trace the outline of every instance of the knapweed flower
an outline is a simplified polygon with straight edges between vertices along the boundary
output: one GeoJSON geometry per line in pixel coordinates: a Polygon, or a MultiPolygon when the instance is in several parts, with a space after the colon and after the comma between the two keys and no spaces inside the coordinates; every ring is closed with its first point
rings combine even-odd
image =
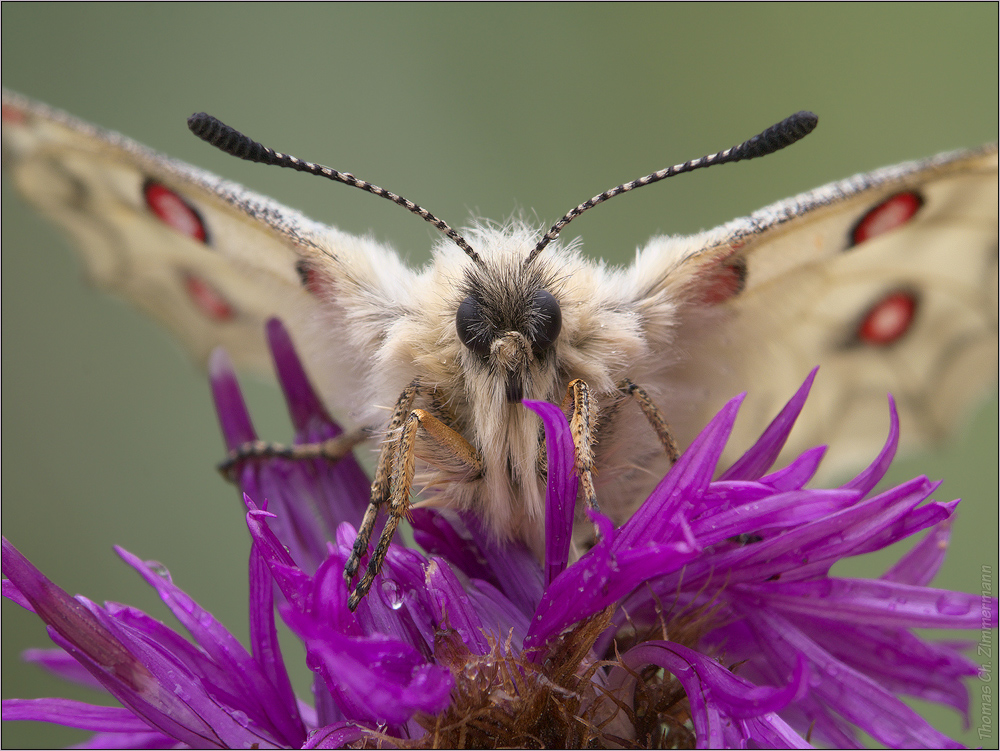
{"type": "MultiPolygon", "coordinates": [[[[546,559],[540,563],[518,542],[496,543],[472,513],[414,508],[411,522],[420,551],[394,543],[369,595],[351,613],[342,571],[368,498],[368,481],[351,455],[340,461],[249,460],[238,468],[250,537],[250,650],[173,583],[163,566],[118,551],[155,589],[190,634],[191,640],[132,607],[68,596],[3,541],[4,594],[41,617],[59,649],[33,655],[61,676],[103,687],[123,706],[101,707],[59,699],[5,701],[3,718],[41,720],[96,730],[89,747],[335,747],[349,745],[464,747],[662,747],[803,747],[815,740],[834,746],[857,746],[860,730],[889,747],[954,746],[901,700],[902,695],[943,703],[967,714],[969,700],[963,680],[978,669],[953,642],[932,642],[914,635],[917,627],[981,629],[981,597],[927,587],[943,558],[955,504],[927,500],[937,485],[921,477],[880,493],[873,492],[896,451],[896,411],[886,446],[867,469],[845,485],[830,489],[806,489],[824,450],[806,451],[784,469],[770,470],[808,394],[812,375],[751,449],[719,475],[717,466],[741,402],[739,397],[727,404],[697,438],[630,521],[618,528],[600,514],[591,515],[600,532],[596,546],[572,564],[567,559],[577,492],[572,442],[565,416],[554,404],[525,402],[544,421],[548,463],[546,559]],[[923,531],[923,538],[878,580],[831,578],[830,567],[841,559],[879,549],[923,531]],[[276,637],[275,610],[303,644],[313,677],[311,703],[295,696],[276,637]]],[[[282,327],[273,321],[267,330],[299,442],[325,441],[341,434],[311,388],[282,327]]],[[[257,439],[225,356],[212,361],[212,386],[229,448],[257,439]]],[[[990,627],[997,624],[997,602],[985,606],[990,627]]]]}

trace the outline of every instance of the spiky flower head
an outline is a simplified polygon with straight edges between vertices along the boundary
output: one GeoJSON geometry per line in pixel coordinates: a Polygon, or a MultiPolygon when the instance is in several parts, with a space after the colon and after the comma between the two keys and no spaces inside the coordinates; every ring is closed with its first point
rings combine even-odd
{"type": "MultiPolygon", "coordinates": [[[[89,747],[336,747],[345,745],[563,747],[608,746],[696,747],[858,745],[860,730],[889,747],[954,746],[899,698],[905,695],[942,703],[967,714],[969,698],[963,680],[977,670],[954,644],[921,639],[913,629],[996,627],[997,601],[927,586],[943,560],[954,503],[927,500],[937,485],[921,477],[881,493],[874,492],[895,452],[899,426],[890,400],[890,438],[870,466],[850,482],[832,489],[807,489],[824,451],[812,449],[777,471],[770,471],[812,385],[812,374],[751,449],[722,473],[717,467],[742,399],[731,400],[701,433],[632,518],[620,527],[593,513],[599,542],[575,563],[568,560],[577,489],[572,441],[564,414],[551,403],[524,402],[545,425],[548,466],[545,562],[538,562],[519,541],[496,542],[472,513],[414,508],[413,531],[421,550],[394,543],[372,591],[352,613],[342,572],[368,498],[368,481],[352,456],[335,463],[273,459],[247,463],[238,471],[250,534],[250,651],[177,587],[161,565],[118,551],[154,588],[191,636],[190,640],[135,608],[68,596],[3,541],[4,594],[41,617],[58,648],[32,657],[65,678],[102,686],[123,706],[101,707],[61,699],[5,700],[2,717],[56,722],[97,731],[89,747]],[[921,533],[923,538],[878,580],[831,577],[832,564],[921,533]],[[309,704],[294,695],[277,639],[275,610],[303,644],[314,677],[309,704]]],[[[299,443],[335,438],[341,431],[316,398],[282,326],[270,323],[269,338],[299,443]]],[[[236,381],[223,354],[212,361],[212,384],[227,444],[232,449],[256,438],[236,381]]]]}

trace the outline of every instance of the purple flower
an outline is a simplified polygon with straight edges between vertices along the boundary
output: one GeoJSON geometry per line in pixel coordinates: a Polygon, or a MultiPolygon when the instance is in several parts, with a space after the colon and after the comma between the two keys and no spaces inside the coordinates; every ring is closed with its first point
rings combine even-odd
{"type": "MultiPolygon", "coordinates": [[[[904,695],[945,704],[967,715],[969,699],[963,680],[978,668],[953,644],[916,637],[914,628],[983,628],[981,597],[927,587],[942,562],[955,503],[927,500],[937,485],[922,477],[880,493],[873,492],[895,453],[898,425],[893,404],[887,445],[866,470],[838,489],[807,489],[824,451],[811,449],[780,470],[769,472],[808,394],[812,375],[752,448],[720,475],[716,468],[739,408],[740,397],[723,407],[631,519],[618,529],[599,513],[591,516],[601,533],[596,546],[572,564],[567,559],[577,491],[570,427],[558,406],[525,401],[544,421],[548,462],[546,557],[541,563],[519,542],[497,543],[472,513],[415,508],[412,529],[423,552],[394,543],[370,593],[352,614],[342,573],[368,498],[368,480],[351,455],[339,461],[247,460],[238,470],[252,542],[249,571],[251,606],[250,651],[172,583],[164,568],[118,551],[154,588],[190,634],[190,641],[142,612],[110,602],[102,606],[59,590],[4,540],[4,594],[40,616],[60,650],[34,651],[29,657],[64,677],[107,689],[123,706],[110,708],[57,699],[4,701],[3,718],[45,720],[97,731],[89,746],[336,747],[351,743],[394,745],[579,747],[591,745],[799,747],[814,739],[833,746],[857,746],[859,729],[888,747],[954,746],[899,698],[904,695]],[[923,531],[924,537],[894,566],[877,580],[830,577],[830,567],[845,557],[871,552],[923,531]],[[276,636],[275,610],[303,644],[314,677],[310,704],[294,696],[276,636]]],[[[341,434],[312,390],[283,328],[272,321],[268,334],[299,442],[325,441],[341,434]]],[[[228,447],[257,439],[226,357],[217,353],[211,364],[212,385],[228,447]]],[[[997,602],[984,606],[989,626],[997,624],[997,602]]]]}

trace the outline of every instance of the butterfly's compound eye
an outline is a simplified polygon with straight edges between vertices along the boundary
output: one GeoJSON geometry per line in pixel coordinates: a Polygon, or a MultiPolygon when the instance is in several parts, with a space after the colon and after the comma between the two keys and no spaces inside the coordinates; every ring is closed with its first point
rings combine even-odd
{"type": "Polygon", "coordinates": [[[465,298],[459,307],[456,316],[456,327],[460,341],[473,352],[481,357],[487,357],[490,353],[492,338],[488,324],[483,315],[481,304],[476,298],[470,296],[465,298]]]}
{"type": "Polygon", "coordinates": [[[541,350],[546,350],[554,344],[561,330],[561,310],[558,302],[553,295],[546,290],[540,289],[535,292],[532,300],[534,324],[531,333],[531,339],[534,346],[541,350]]]}

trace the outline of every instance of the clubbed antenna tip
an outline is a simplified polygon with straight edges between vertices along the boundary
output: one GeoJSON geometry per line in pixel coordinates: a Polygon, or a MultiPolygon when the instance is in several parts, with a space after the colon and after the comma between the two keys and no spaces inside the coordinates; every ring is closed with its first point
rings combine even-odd
{"type": "Polygon", "coordinates": [[[668,177],[706,167],[756,158],[776,152],[794,143],[809,134],[818,125],[818,117],[810,111],[799,111],[743,143],[725,150],[661,170],[646,176],[618,186],[590,199],[574,208],[560,219],[539,241],[524,263],[529,265],[547,245],[556,238],[565,226],[576,217],[593,207],[623,193],[657,182],[668,177]]]}

